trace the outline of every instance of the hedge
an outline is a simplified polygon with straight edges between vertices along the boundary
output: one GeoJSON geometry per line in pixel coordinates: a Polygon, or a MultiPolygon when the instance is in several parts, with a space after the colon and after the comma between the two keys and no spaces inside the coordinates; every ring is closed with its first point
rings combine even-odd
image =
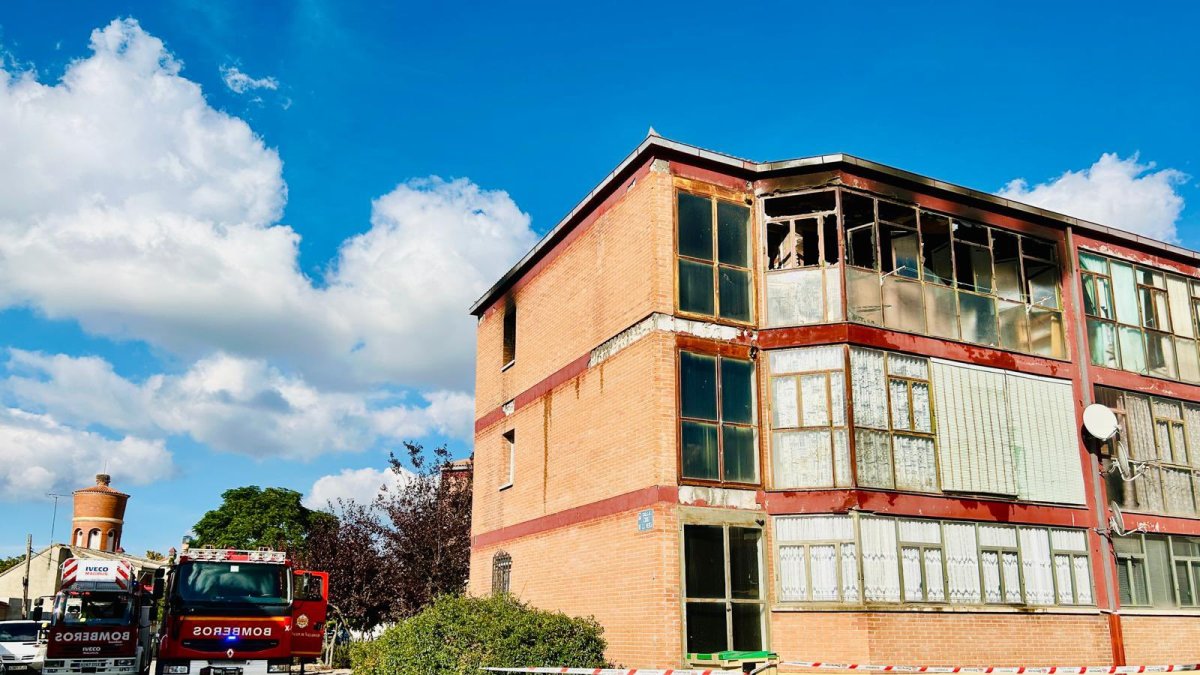
{"type": "Polygon", "coordinates": [[[354,644],[350,655],[355,675],[430,675],[435,674],[480,675],[480,668],[487,666],[536,666],[605,667],[603,629],[594,619],[569,617],[563,613],[540,611],[505,595],[482,598],[448,595],[437,598],[433,604],[414,616],[386,630],[375,640],[354,644]]]}

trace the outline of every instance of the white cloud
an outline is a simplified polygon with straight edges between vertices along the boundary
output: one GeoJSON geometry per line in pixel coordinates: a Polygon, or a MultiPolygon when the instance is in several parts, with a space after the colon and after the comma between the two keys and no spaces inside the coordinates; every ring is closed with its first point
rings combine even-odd
{"type": "Polygon", "coordinates": [[[53,490],[69,490],[90,484],[93,475],[106,470],[118,485],[144,485],[170,476],[175,471],[172,459],[161,440],[149,440],[128,436],[115,441],[93,432],[82,431],[62,425],[51,416],[34,414],[11,408],[0,408],[0,500],[21,500],[53,490]]]}
{"type": "Polygon", "coordinates": [[[278,222],[287,196],[279,157],[241,120],[209,107],[198,85],[180,76],[180,63],[134,21],[115,21],[92,35],[92,56],[71,64],[59,85],[37,83],[32,75],[0,74],[0,189],[0,307],[28,304],[52,319],[76,319],[91,334],[146,341],[189,360],[220,351],[248,359],[264,359],[286,371],[297,371],[317,386],[360,387],[386,383],[428,389],[469,389],[474,351],[474,325],[465,308],[536,240],[527,217],[504,192],[484,190],[467,180],[422,179],[406,182],[374,202],[369,230],[344,242],[321,285],[315,285],[297,267],[298,233],[278,222]]]}
{"type": "Polygon", "coordinates": [[[1177,242],[1176,225],[1184,205],[1184,199],[1175,189],[1189,178],[1182,172],[1172,169],[1155,170],[1154,163],[1139,163],[1137,154],[1122,160],[1116,153],[1105,153],[1090,167],[1081,171],[1067,171],[1056,179],[1030,187],[1025,179],[1014,179],[998,192],[1000,196],[1168,242],[1177,242]]]}
{"type": "Polygon", "coordinates": [[[335,392],[319,390],[298,377],[288,376],[263,361],[218,354],[198,361],[180,375],[155,375],[138,384],[119,376],[103,358],[45,354],[10,349],[9,375],[2,387],[23,407],[50,414],[65,422],[83,427],[100,426],[120,432],[154,436],[184,434],[219,451],[255,456],[306,459],[325,453],[363,450],[381,442],[423,437],[435,432],[462,439],[470,438],[471,399],[467,394],[439,391],[424,395],[424,405],[386,400],[381,392],[335,392]]]}
{"type": "Polygon", "coordinates": [[[278,90],[278,81],[273,77],[254,78],[241,71],[238,67],[226,65],[220,69],[224,83],[231,90],[239,94],[258,89],[278,90]]]}
{"type": "Polygon", "coordinates": [[[339,501],[368,504],[378,496],[384,488],[390,489],[404,485],[414,474],[402,468],[399,473],[388,469],[378,470],[370,468],[357,469],[359,470],[345,469],[335,475],[327,475],[316,480],[302,502],[311,509],[324,509],[330,506],[336,506],[339,501]]]}

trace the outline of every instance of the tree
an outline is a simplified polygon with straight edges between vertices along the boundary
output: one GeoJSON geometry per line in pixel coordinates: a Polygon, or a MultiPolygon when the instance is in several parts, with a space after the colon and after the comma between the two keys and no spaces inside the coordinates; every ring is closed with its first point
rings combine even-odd
{"type": "Polygon", "coordinates": [[[304,563],[310,569],[330,572],[330,599],[351,629],[367,630],[383,623],[411,616],[429,604],[438,594],[462,591],[468,575],[471,498],[470,472],[449,472],[450,455],[444,446],[434,449],[430,457],[421,444],[404,443],[408,462],[415,470],[410,472],[394,454],[389,456],[390,469],[400,477],[396,487],[384,491],[372,504],[338,502],[338,514],[312,530],[304,563]]]}
{"type": "Polygon", "coordinates": [[[0,558],[0,573],[25,562],[26,556],[22,554],[22,555],[13,556],[8,558],[0,558]]]}
{"type": "Polygon", "coordinates": [[[302,551],[309,532],[334,516],[318,511],[312,511],[301,504],[301,493],[286,488],[247,486],[228,490],[223,493],[221,506],[206,513],[194,526],[195,546],[210,546],[220,548],[253,549],[264,547],[295,552],[302,551]]]}
{"type": "Polygon", "coordinates": [[[162,553],[154,550],[147,550],[145,554],[145,558],[152,561],[162,561],[166,560],[166,556],[162,553]]]}

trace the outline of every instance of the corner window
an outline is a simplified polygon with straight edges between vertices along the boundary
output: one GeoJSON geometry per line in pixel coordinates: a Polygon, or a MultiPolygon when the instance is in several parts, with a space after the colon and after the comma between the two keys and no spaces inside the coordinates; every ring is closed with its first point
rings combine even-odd
{"type": "Polygon", "coordinates": [[[492,577],[492,591],[493,595],[508,594],[510,590],[512,559],[510,555],[503,551],[499,551],[493,556],[492,577]]]}
{"type": "Polygon", "coordinates": [[[681,472],[684,479],[745,483],[758,483],[757,457],[754,424],[754,366],[749,360],[685,352],[680,352],[679,380],[681,463],[681,472]]]}
{"type": "Polygon", "coordinates": [[[504,309],[503,324],[503,354],[502,356],[503,368],[507,368],[515,361],[515,357],[517,334],[517,321],[516,304],[510,299],[506,304],[504,309]]]}
{"type": "Polygon", "coordinates": [[[760,581],[761,567],[761,530],[757,528],[716,525],[684,525],[684,582],[686,644],[685,653],[712,653],[729,650],[755,651],[763,649],[763,595],[760,581]]]}
{"type": "Polygon", "coordinates": [[[1146,606],[1158,608],[1184,607],[1189,608],[1200,607],[1200,538],[1181,536],[1165,536],[1134,534],[1123,537],[1114,537],[1113,544],[1117,558],[1117,572],[1120,603],[1125,606],[1146,606]]]}
{"type": "Polygon", "coordinates": [[[515,476],[515,430],[510,430],[502,434],[502,439],[503,449],[507,458],[507,467],[506,478],[500,487],[501,491],[513,485],[515,476]]]}
{"type": "Polygon", "coordinates": [[[681,312],[717,317],[748,323],[752,318],[750,258],[748,238],[750,208],[743,205],[679,191],[677,201],[677,245],[678,307],[681,312]]]}

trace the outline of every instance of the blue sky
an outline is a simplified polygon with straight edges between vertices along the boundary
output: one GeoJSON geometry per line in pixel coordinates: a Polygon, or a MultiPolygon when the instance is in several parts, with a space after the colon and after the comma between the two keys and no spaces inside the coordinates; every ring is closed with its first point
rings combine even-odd
{"type": "MultiPolygon", "coordinates": [[[[641,140],[649,126],[674,139],[761,161],[843,151],[976,188],[997,191],[1104,222],[1199,247],[1200,49],[1193,35],[1200,11],[1188,4],[1048,3],[865,3],[526,5],[444,6],[354,2],[196,2],[7,2],[0,16],[0,187],[0,404],[0,549],[0,556],[18,551],[27,531],[44,544],[51,529],[49,491],[66,492],[108,464],[118,486],[132,493],[125,544],[133,552],[172,546],[226,488],[246,484],[289,486],[312,496],[370,493],[389,449],[407,437],[469,453],[472,327],[467,305],[641,140]]],[[[58,534],[70,526],[60,509],[58,534]]]]}

